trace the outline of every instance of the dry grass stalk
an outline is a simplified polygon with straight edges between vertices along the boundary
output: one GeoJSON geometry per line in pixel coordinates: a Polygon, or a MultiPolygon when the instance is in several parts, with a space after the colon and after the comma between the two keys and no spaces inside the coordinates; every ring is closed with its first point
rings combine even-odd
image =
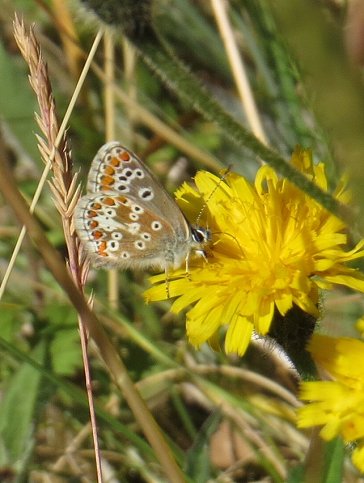
{"type": "MultiPolygon", "coordinates": [[[[78,288],[82,291],[86,282],[89,264],[73,226],[73,215],[74,209],[80,196],[80,187],[77,173],[73,174],[73,164],[65,133],[58,140],[59,125],[57,120],[55,102],[46,64],[42,56],[41,49],[34,32],[34,27],[31,27],[28,34],[22,21],[15,17],[14,26],[14,36],[21,52],[30,69],[29,81],[37,97],[40,113],[36,115],[36,120],[44,137],[37,135],[38,147],[45,164],[51,163],[53,175],[52,179],[49,183],[52,192],[55,205],[61,216],[69,258],[68,265],[71,275],[78,288]]],[[[90,371],[87,354],[88,335],[84,324],[79,317],[79,324],[87,390],[88,394],[96,458],[98,481],[102,481],[100,457],[92,392],[90,371]]]]}
{"type": "Polygon", "coordinates": [[[59,124],[57,120],[55,102],[46,64],[43,59],[40,47],[35,35],[33,26],[27,33],[23,22],[16,17],[14,23],[14,36],[21,52],[30,69],[29,81],[37,97],[40,111],[36,116],[37,122],[44,137],[37,136],[39,150],[46,166],[50,161],[53,174],[52,180],[49,184],[53,194],[55,205],[61,216],[69,257],[69,267],[76,284],[81,288],[85,285],[88,269],[88,263],[74,229],[72,220],[73,210],[80,196],[80,187],[77,182],[77,173],[73,174],[73,165],[70,151],[65,134],[57,143],[57,137],[59,130],[59,124]]]}

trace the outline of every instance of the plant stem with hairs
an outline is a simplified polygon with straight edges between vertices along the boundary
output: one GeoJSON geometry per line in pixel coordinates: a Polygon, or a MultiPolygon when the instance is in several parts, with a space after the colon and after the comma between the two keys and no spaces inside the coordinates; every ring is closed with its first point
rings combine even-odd
{"type": "Polygon", "coordinates": [[[322,190],[305,176],[290,165],[276,152],[266,146],[225,111],[201,83],[177,57],[161,37],[155,28],[153,22],[153,2],[149,0],[134,2],[127,0],[122,1],[114,0],[103,1],[97,0],[82,0],[82,3],[94,11],[101,21],[114,28],[119,29],[130,40],[147,64],[173,92],[199,112],[209,121],[215,122],[228,138],[243,150],[249,150],[252,154],[268,163],[279,173],[320,203],[325,208],[337,216],[346,220],[352,218],[351,210],[341,204],[330,194],[322,190]]]}

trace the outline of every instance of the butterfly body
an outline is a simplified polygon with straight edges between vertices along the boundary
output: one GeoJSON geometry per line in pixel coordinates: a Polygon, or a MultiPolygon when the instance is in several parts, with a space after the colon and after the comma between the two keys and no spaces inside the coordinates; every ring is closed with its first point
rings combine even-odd
{"type": "Polygon", "coordinates": [[[91,165],[87,185],[88,193],[78,201],[75,211],[75,228],[95,267],[134,269],[160,268],[166,271],[177,268],[189,259],[191,252],[204,256],[204,247],[209,240],[208,230],[190,225],[174,200],[160,184],[146,165],[133,153],[115,141],[106,144],[100,148],[91,165]]]}

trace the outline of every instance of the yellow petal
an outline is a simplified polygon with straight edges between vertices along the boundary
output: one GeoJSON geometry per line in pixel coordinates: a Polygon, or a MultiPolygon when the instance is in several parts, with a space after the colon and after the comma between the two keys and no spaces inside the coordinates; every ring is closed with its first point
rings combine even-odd
{"type": "Polygon", "coordinates": [[[225,349],[226,353],[235,353],[242,356],[245,352],[251,339],[251,337],[253,330],[253,324],[246,318],[240,316],[236,316],[230,324],[228,328],[225,340],[225,349]]]}
{"type": "Polygon", "coordinates": [[[363,473],[364,471],[364,448],[363,443],[356,448],[354,450],[352,454],[352,460],[355,466],[363,473]]]}
{"type": "Polygon", "coordinates": [[[273,317],[275,305],[273,301],[266,300],[268,301],[263,301],[260,305],[258,316],[256,318],[255,327],[257,332],[262,335],[266,335],[268,333],[271,323],[273,317]]]}
{"type": "Polygon", "coordinates": [[[217,306],[209,312],[203,316],[198,318],[192,319],[188,315],[186,325],[186,330],[188,338],[192,345],[198,346],[210,339],[211,339],[220,326],[223,311],[223,307],[217,306]]]}

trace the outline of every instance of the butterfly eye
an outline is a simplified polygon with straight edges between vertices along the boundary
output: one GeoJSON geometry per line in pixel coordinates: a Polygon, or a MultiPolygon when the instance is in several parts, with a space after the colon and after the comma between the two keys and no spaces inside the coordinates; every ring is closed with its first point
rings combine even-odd
{"type": "Polygon", "coordinates": [[[211,235],[210,231],[202,228],[192,228],[191,233],[192,238],[194,242],[199,243],[205,243],[210,240],[211,236],[211,235]]]}

